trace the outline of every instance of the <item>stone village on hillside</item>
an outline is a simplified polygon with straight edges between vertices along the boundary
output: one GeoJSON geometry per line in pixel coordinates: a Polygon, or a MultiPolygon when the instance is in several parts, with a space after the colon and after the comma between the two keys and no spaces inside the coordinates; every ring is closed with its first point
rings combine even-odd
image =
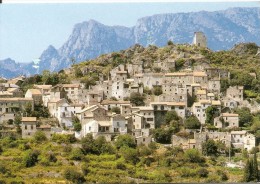
{"type": "MultiPolygon", "coordinates": [[[[38,119],[35,117],[28,117],[24,113],[21,121],[22,137],[24,138],[33,136],[36,131],[41,130],[49,137],[53,134],[73,134],[79,139],[90,133],[95,138],[99,136],[105,136],[106,140],[112,141],[118,134],[130,134],[135,137],[137,144],[149,144],[153,139],[151,134],[151,130],[160,125],[160,118],[156,117],[159,114],[174,110],[178,115],[184,119],[190,116],[196,116],[202,125],[204,125],[206,120],[206,109],[211,106],[217,109],[220,113],[214,119],[214,124],[215,128],[210,129],[202,126],[200,129],[187,129],[186,131],[192,133],[193,137],[184,137],[176,135],[172,135],[172,146],[182,146],[184,149],[193,148],[201,149],[202,143],[209,139],[217,140],[222,142],[228,146],[232,145],[236,148],[251,150],[256,145],[255,136],[244,130],[239,130],[239,118],[238,114],[231,113],[233,108],[242,107],[249,107],[252,112],[259,110],[255,107],[251,107],[247,101],[243,99],[243,86],[234,86],[230,87],[223,93],[221,91],[220,78],[229,78],[229,72],[226,70],[204,66],[197,66],[192,70],[190,69],[179,72],[172,72],[169,70],[175,68],[175,59],[169,59],[165,62],[155,61],[153,66],[161,69],[161,73],[152,73],[144,70],[142,61],[136,62],[132,64],[120,65],[109,72],[110,76],[108,80],[104,80],[101,75],[99,82],[95,85],[86,90],[84,85],[80,83],[51,85],[34,85],[32,89],[28,89],[24,97],[18,83],[23,80],[23,77],[19,77],[0,84],[0,125],[2,125],[1,134],[2,138],[16,130],[6,122],[15,120],[15,111],[24,109],[29,102],[33,110],[34,105],[41,104],[48,108],[52,118],[46,119],[38,119]],[[155,87],[160,88],[162,93],[159,96],[147,95],[144,106],[136,106],[129,101],[130,94],[135,92],[143,94],[145,89],[151,89],[155,87]],[[73,132],[73,117],[78,117],[82,127],[81,131],[77,132],[73,132]],[[192,106],[188,106],[191,98],[196,99],[192,106]],[[220,131],[218,130],[228,129],[233,131],[220,131]],[[113,112],[117,108],[117,113],[113,112]],[[54,123],[58,120],[58,125],[54,123]]],[[[207,43],[206,38],[202,32],[196,32],[194,37],[193,44],[199,47],[207,47],[207,43]]],[[[179,58],[185,58],[185,54],[179,53],[179,58]]]]}

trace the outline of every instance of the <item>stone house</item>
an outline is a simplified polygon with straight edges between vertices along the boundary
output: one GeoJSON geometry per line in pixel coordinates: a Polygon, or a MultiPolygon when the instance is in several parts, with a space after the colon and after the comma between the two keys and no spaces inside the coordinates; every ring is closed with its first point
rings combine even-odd
{"type": "Polygon", "coordinates": [[[56,116],[61,126],[63,126],[71,128],[73,127],[73,117],[76,116],[76,113],[81,111],[82,107],[82,105],[78,104],[70,104],[65,100],[61,102],[60,102],[57,107],[57,116],[56,116]]]}
{"type": "MultiPolygon", "coordinates": [[[[154,129],[155,127],[155,122],[154,111],[153,107],[149,106],[149,107],[144,106],[141,106],[137,107],[132,107],[132,111],[133,113],[137,113],[143,117],[143,124],[145,125],[142,125],[146,128],[154,129]]],[[[137,121],[135,117],[134,120],[136,120],[137,121]]]]}
{"type": "Polygon", "coordinates": [[[78,115],[80,118],[82,126],[81,136],[84,137],[89,133],[91,133],[95,139],[98,135],[103,135],[109,141],[111,141],[113,135],[122,134],[128,133],[127,132],[127,121],[124,116],[113,114],[115,115],[111,115],[107,114],[107,110],[102,107],[97,105],[93,105],[93,106],[83,109],[78,115]]]}
{"type": "Polygon", "coordinates": [[[22,138],[26,138],[31,137],[36,133],[37,129],[37,118],[35,117],[22,117],[21,121],[22,137],[22,138]]]}
{"type": "Polygon", "coordinates": [[[178,115],[179,116],[183,118],[185,118],[186,112],[185,103],[183,102],[152,102],[149,104],[153,107],[154,111],[168,111],[175,110],[178,115]]]}
{"type": "Polygon", "coordinates": [[[232,143],[235,148],[245,149],[249,151],[253,149],[256,145],[255,137],[254,135],[247,132],[248,131],[242,130],[244,131],[231,131],[231,139],[232,143]]]}
{"type": "Polygon", "coordinates": [[[26,93],[25,94],[25,98],[31,98],[33,99],[35,104],[38,105],[42,104],[42,94],[40,90],[38,89],[28,89],[26,93]]]}
{"type": "Polygon", "coordinates": [[[64,85],[59,84],[57,85],[52,87],[50,93],[50,100],[59,100],[63,98],[64,98],[68,97],[66,96],[66,92],[63,86],[64,85]]]}
{"type": "Polygon", "coordinates": [[[131,101],[125,101],[121,100],[117,101],[109,100],[103,100],[101,103],[101,104],[106,110],[110,111],[113,107],[117,107],[120,108],[121,114],[123,113],[122,110],[126,111],[126,107],[131,105],[130,102],[131,101]]]}
{"type": "Polygon", "coordinates": [[[79,84],[62,84],[62,86],[64,89],[66,93],[66,95],[68,98],[69,99],[73,102],[71,103],[79,103],[79,98],[81,90],[81,85],[79,84]]]}
{"type": "Polygon", "coordinates": [[[166,81],[179,86],[190,84],[194,83],[193,82],[193,73],[189,72],[175,72],[173,73],[166,73],[165,76],[165,81],[166,81]]]}
{"type": "Polygon", "coordinates": [[[130,75],[134,75],[139,73],[143,73],[143,62],[139,61],[141,62],[136,62],[131,64],[129,63],[126,64],[126,66],[127,70],[130,75]]]}
{"type": "Polygon", "coordinates": [[[196,116],[201,123],[201,124],[205,124],[206,116],[206,109],[210,106],[214,106],[218,108],[220,112],[221,104],[221,102],[219,101],[204,100],[200,100],[202,101],[196,102],[194,103],[191,109],[192,113],[196,116]]]}
{"type": "Polygon", "coordinates": [[[45,133],[46,136],[49,140],[51,138],[52,134],[53,133],[51,129],[51,125],[41,125],[35,128],[37,128],[37,131],[41,131],[45,133]]]}
{"type": "Polygon", "coordinates": [[[52,85],[36,85],[35,83],[34,87],[35,89],[39,89],[41,91],[42,95],[49,95],[51,91],[52,85]]]}
{"type": "Polygon", "coordinates": [[[223,113],[218,117],[214,118],[214,125],[218,128],[232,128],[239,127],[239,115],[237,114],[227,113],[223,113]]]}
{"type": "Polygon", "coordinates": [[[0,123],[1,123],[6,120],[13,119],[14,119],[15,113],[19,111],[23,111],[25,108],[27,104],[31,104],[32,112],[34,109],[34,102],[32,98],[0,98],[0,123]]]}
{"type": "Polygon", "coordinates": [[[196,94],[198,95],[196,95],[198,100],[200,101],[203,100],[207,100],[207,91],[205,90],[198,90],[196,94]]]}
{"type": "Polygon", "coordinates": [[[132,133],[132,134],[135,138],[136,144],[138,145],[142,145],[140,144],[148,146],[152,141],[152,136],[150,130],[151,129],[135,129],[132,133]]]}
{"type": "Polygon", "coordinates": [[[135,78],[137,78],[137,82],[143,84],[143,86],[148,87],[150,89],[151,89],[155,86],[159,86],[162,85],[164,78],[164,74],[160,73],[147,73],[140,75],[136,75],[135,78]]]}
{"type": "Polygon", "coordinates": [[[193,83],[198,83],[202,86],[205,86],[205,88],[208,84],[208,78],[206,72],[202,71],[194,71],[193,74],[193,83]]]}
{"type": "Polygon", "coordinates": [[[231,98],[239,103],[243,101],[243,91],[244,87],[242,86],[230,86],[226,91],[226,97],[231,98]]]}
{"type": "Polygon", "coordinates": [[[221,86],[220,83],[220,79],[211,79],[207,81],[209,82],[208,83],[207,87],[208,91],[213,93],[217,95],[221,94],[220,93],[221,86]]]}
{"type": "Polygon", "coordinates": [[[222,101],[225,107],[227,107],[232,110],[233,109],[238,107],[239,105],[239,103],[235,100],[232,98],[225,97],[222,101]]]}

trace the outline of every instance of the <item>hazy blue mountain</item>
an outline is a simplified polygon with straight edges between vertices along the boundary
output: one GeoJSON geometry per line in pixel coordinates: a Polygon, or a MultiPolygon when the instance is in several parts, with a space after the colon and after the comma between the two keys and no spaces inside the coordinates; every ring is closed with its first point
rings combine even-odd
{"type": "MultiPolygon", "coordinates": [[[[231,8],[226,10],[210,12],[205,11],[186,13],[181,13],[163,14],[150,16],[139,19],[134,27],[112,26],[107,26],[94,20],[83,22],[75,25],[71,34],[66,42],[58,50],[51,45],[44,51],[40,57],[40,62],[36,65],[32,63],[34,67],[26,65],[26,69],[22,70],[25,73],[38,73],[45,69],[53,71],[57,71],[63,68],[70,66],[72,57],[78,62],[94,58],[102,54],[125,49],[136,43],[146,46],[153,44],[158,46],[162,46],[166,44],[169,39],[176,43],[191,43],[195,31],[203,31],[207,37],[208,41],[208,47],[213,50],[231,49],[236,43],[245,42],[254,42],[260,46],[260,8],[231,8]]],[[[7,68],[0,62],[0,71],[7,68]]],[[[0,73],[5,77],[5,71],[0,73]]]]}

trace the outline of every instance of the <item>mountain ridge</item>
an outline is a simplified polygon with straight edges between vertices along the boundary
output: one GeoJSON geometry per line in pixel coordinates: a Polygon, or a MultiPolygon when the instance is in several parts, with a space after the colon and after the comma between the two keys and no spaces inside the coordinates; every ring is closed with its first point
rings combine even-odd
{"type": "MultiPolygon", "coordinates": [[[[100,55],[121,50],[126,49],[137,43],[145,47],[149,45],[164,46],[169,39],[176,43],[191,43],[194,31],[203,31],[208,39],[208,47],[213,50],[225,50],[229,49],[235,44],[242,42],[254,42],[259,45],[260,43],[260,36],[256,33],[260,33],[260,8],[243,8],[237,7],[224,10],[210,12],[204,11],[185,13],[176,13],[158,14],[139,18],[134,26],[128,27],[118,25],[108,26],[93,19],[75,24],[70,36],[60,48],[56,48],[51,46],[44,50],[40,57],[40,61],[36,69],[30,69],[34,63],[32,62],[27,65],[16,64],[22,68],[20,71],[27,74],[41,73],[45,69],[52,71],[58,71],[71,65],[71,59],[73,58],[78,62],[95,58],[100,55]]],[[[10,71],[8,77],[17,75],[17,72],[10,71]]],[[[0,64],[0,69],[9,69],[1,64],[0,64]]],[[[6,76],[6,71],[1,74],[6,76]]]]}

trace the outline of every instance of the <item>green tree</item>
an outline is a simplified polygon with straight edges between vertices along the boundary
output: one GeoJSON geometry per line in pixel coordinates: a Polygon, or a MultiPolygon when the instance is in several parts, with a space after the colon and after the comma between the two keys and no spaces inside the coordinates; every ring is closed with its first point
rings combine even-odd
{"type": "Polygon", "coordinates": [[[256,151],[254,151],[253,164],[253,166],[252,171],[253,169],[252,176],[252,180],[255,181],[259,181],[259,177],[258,164],[257,158],[256,151]]]}
{"type": "Polygon", "coordinates": [[[38,157],[40,154],[41,153],[37,150],[31,150],[27,151],[23,158],[23,162],[26,167],[31,167],[35,165],[38,161],[38,157]]]}
{"type": "Polygon", "coordinates": [[[82,159],[84,155],[81,149],[82,148],[76,148],[72,149],[70,156],[70,159],[75,160],[81,160],[82,159]]]}
{"type": "Polygon", "coordinates": [[[211,156],[216,156],[218,153],[218,149],[217,145],[215,141],[211,139],[208,140],[202,144],[202,151],[204,155],[211,156]]]}
{"type": "Polygon", "coordinates": [[[170,144],[171,142],[172,136],[174,132],[174,128],[170,127],[165,127],[167,128],[158,128],[154,130],[153,131],[153,137],[155,138],[156,142],[163,144],[170,144]]]}
{"type": "Polygon", "coordinates": [[[184,154],[184,158],[188,161],[194,163],[201,163],[205,162],[205,160],[197,149],[190,149],[186,150],[184,154]]]}
{"type": "Polygon", "coordinates": [[[153,94],[157,96],[161,95],[163,92],[162,91],[162,87],[160,86],[154,86],[153,89],[153,94]]]}
{"type": "Polygon", "coordinates": [[[120,148],[119,153],[123,156],[127,163],[128,162],[133,164],[137,164],[135,163],[139,162],[138,153],[136,149],[130,147],[124,146],[120,148]]]}
{"type": "Polygon", "coordinates": [[[173,43],[170,39],[167,43],[167,45],[173,45],[173,43]]]}
{"type": "Polygon", "coordinates": [[[65,168],[64,175],[65,179],[66,179],[74,183],[80,184],[85,182],[86,181],[82,173],[78,172],[75,168],[67,168],[66,170],[65,168]]]}
{"type": "Polygon", "coordinates": [[[80,121],[77,116],[73,116],[72,121],[73,122],[74,130],[78,132],[81,131],[82,127],[80,121]]]}
{"type": "Polygon", "coordinates": [[[117,114],[120,114],[120,108],[118,107],[112,107],[111,111],[117,114]]]}
{"type": "Polygon", "coordinates": [[[241,107],[243,108],[238,108],[234,110],[236,114],[237,112],[239,115],[239,126],[242,127],[246,126],[251,125],[252,121],[253,121],[253,117],[251,113],[249,108],[245,107],[241,107]]]}
{"type": "Polygon", "coordinates": [[[214,106],[210,106],[206,108],[206,119],[205,121],[208,125],[209,124],[213,125],[214,123],[214,118],[218,116],[219,112],[218,108],[214,106]]]}
{"type": "Polygon", "coordinates": [[[44,132],[42,131],[36,131],[33,137],[35,141],[39,143],[47,140],[47,138],[44,132]]]}
{"type": "Polygon", "coordinates": [[[172,121],[175,120],[173,121],[177,121],[181,120],[181,119],[176,112],[177,111],[171,110],[173,111],[167,111],[166,115],[165,116],[165,123],[168,124],[172,121]]]}
{"type": "Polygon", "coordinates": [[[81,143],[83,151],[85,154],[90,153],[95,153],[95,142],[93,137],[92,134],[87,134],[83,139],[82,137],[81,143]]]}
{"type": "Polygon", "coordinates": [[[190,129],[196,129],[200,128],[201,124],[197,117],[193,115],[189,117],[185,120],[184,124],[185,128],[190,129]]]}
{"type": "Polygon", "coordinates": [[[125,147],[136,148],[136,145],[135,140],[131,135],[127,134],[123,135],[119,135],[116,140],[115,143],[116,148],[119,149],[122,147],[125,147]]]}
{"type": "Polygon", "coordinates": [[[137,92],[134,92],[130,94],[130,102],[135,105],[138,106],[142,106],[146,103],[144,103],[144,98],[145,100],[144,96],[137,92]]]}
{"type": "Polygon", "coordinates": [[[248,159],[247,158],[246,164],[244,168],[244,174],[243,179],[246,183],[247,182],[251,181],[252,177],[252,165],[250,160],[248,159]]]}
{"type": "Polygon", "coordinates": [[[75,76],[78,78],[83,77],[83,74],[80,68],[77,66],[78,67],[74,67],[75,72],[74,70],[75,73],[75,76]]]}

